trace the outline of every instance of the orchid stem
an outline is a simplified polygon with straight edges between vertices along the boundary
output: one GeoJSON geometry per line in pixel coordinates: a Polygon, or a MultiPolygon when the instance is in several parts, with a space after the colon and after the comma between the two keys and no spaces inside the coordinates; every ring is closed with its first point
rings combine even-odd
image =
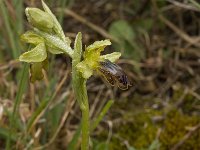
{"type": "Polygon", "coordinates": [[[82,112],[82,125],[81,127],[82,135],[81,150],[88,150],[89,148],[89,131],[90,133],[89,127],[90,129],[89,123],[90,125],[89,116],[89,106],[87,92],[86,83],[87,79],[83,78],[81,73],[78,70],[77,72],[76,65],[81,61],[82,49],[82,37],[81,33],[78,33],[75,42],[74,51],[73,55],[72,64],[72,83],[75,96],[82,112]]]}

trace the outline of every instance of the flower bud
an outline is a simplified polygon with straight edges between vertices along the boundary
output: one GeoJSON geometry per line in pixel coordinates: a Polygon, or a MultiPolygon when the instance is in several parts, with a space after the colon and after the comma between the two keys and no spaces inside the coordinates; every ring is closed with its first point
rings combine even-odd
{"type": "Polygon", "coordinates": [[[39,29],[44,31],[48,31],[52,29],[54,25],[54,22],[51,16],[47,13],[37,8],[26,8],[25,12],[28,20],[33,26],[39,29]]]}

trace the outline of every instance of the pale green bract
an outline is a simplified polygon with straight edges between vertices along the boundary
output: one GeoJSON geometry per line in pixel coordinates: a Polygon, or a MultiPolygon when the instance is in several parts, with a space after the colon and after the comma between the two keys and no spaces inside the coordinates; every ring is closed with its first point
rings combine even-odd
{"type": "Polygon", "coordinates": [[[69,45],[69,39],[67,42],[65,38],[65,41],[62,40],[58,37],[54,35],[46,33],[46,32],[41,31],[36,28],[34,28],[34,31],[39,35],[45,39],[46,45],[50,47],[54,47],[55,48],[51,50],[57,49],[55,50],[57,51],[51,52],[54,54],[58,54],[58,50],[59,51],[60,51],[59,53],[66,53],[71,56],[73,55],[73,53],[72,49],[69,45]]]}
{"type": "Polygon", "coordinates": [[[30,31],[28,31],[22,35],[21,35],[20,39],[22,39],[20,40],[26,43],[28,43],[32,44],[37,45],[41,43],[44,43],[44,39],[35,33],[36,32],[30,31]]]}
{"type": "MultiPolygon", "coordinates": [[[[64,52],[62,51],[55,46],[56,45],[50,44],[53,42],[49,42],[47,43],[48,45],[47,49],[50,53],[55,54],[61,54],[64,52]]],[[[67,36],[65,39],[67,45],[70,47],[71,41],[67,36]]]]}
{"type": "Polygon", "coordinates": [[[52,18],[54,23],[54,29],[57,34],[57,36],[58,34],[60,38],[64,41],[65,41],[65,35],[60,24],[53,13],[51,11],[47,5],[45,4],[43,0],[42,0],[42,4],[43,8],[47,14],[48,13],[52,18]]]}

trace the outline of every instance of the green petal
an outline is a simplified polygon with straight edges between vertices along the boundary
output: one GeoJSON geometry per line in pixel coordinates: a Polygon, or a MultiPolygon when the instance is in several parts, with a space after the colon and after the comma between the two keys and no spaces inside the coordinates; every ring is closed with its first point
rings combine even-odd
{"type": "Polygon", "coordinates": [[[78,71],[82,73],[83,78],[87,79],[93,74],[93,70],[83,61],[79,63],[78,63],[76,67],[78,71]]]}
{"type": "Polygon", "coordinates": [[[121,53],[119,52],[113,52],[113,53],[100,56],[101,61],[105,60],[103,59],[108,59],[109,61],[114,62],[119,59],[119,58],[121,55],[121,53]]]}
{"type": "Polygon", "coordinates": [[[111,42],[108,40],[103,40],[101,41],[97,41],[87,47],[85,52],[84,55],[84,59],[88,66],[93,69],[96,69],[98,65],[98,63],[100,60],[100,56],[101,50],[102,52],[107,45],[111,45],[111,42]]]}
{"type": "Polygon", "coordinates": [[[49,64],[48,59],[47,57],[44,61],[40,62],[32,63],[30,67],[30,73],[31,75],[30,80],[32,83],[36,81],[37,80],[42,80],[44,76],[42,70],[45,69],[43,70],[48,71],[48,62],[49,64]]]}
{"type": "Polygon", "coordinates": [[[43,66],[42,62],[37,62],[39,63],[35,63],[31,64],[30,68],[30,72],[31,76],[30,79],[32,83],[36,81],[37,80],[42,80],[44,76],[42,72],[42,68],[43,66]]]}
{"type": "Polygon", "coordinates": [[[87,47],[86,50],[87,52],[98,49],[102,49],[109,45],[111,45],[111,44],[110,40],[100,40],[102,41],[97,41],[87,47]]]}
{"type": "Polygon", "coordinates": [[[47,58],[47,54],[45,44],[43,43],[39,44],[36,46],[36,47],[29,51],[22,54],[19,58],[20,61],[29,62],[27,63],[34,62],[41,62],[47,58]]]}
{"type": "Polygon", "coordinates": [[[42,68],[46,71],[48,71],[49,66],[48,57],[43,61],[42,62],[42,68]]]}
{"type": "Polygon", "coordinates": [[[28,31],[22,35],[20,36],[22,37],[20,37],[22,41],[28,43],[32,44],[37,45],[45,41],[44,40],[44,39],[34,32],[30,31],[28,31]]]}

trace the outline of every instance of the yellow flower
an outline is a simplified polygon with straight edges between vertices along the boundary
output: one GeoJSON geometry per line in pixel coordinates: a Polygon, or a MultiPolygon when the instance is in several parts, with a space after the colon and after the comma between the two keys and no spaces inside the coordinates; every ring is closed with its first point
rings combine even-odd
{"type": "Polygon", "coordinates": [[[92,75],[94,70],[98,69],[99,65],[100,65],[100,61],[104,61],[102,60],[107,59],[111,61],[112,62],[116,61],[121,55],[121,53],[117,52],[112,53],[107,55],[100,55],[103,50],[104,52],[104,48],[109,45],[111,45],[111,42],[108,40],[104,40],[100,41],[97,41],[87,47],[83,55],[84,60],[78,64],[76,65],[77,69],[81,72],[83,77],[87,79],[92,75]]]}
{"type": "Polygon", "coordinates": [[[83,61],[76,65],[77,69],[81,72],[83,77],[87,79],[93,74],[93,71],[96,71],[103,75],[106,80],[112,85],[113,85],[117,84],[119,88],[126,90],[124,89],[126,89],[131,85],[126,75],[122,69],[122,68],[112,62],[115,62],[121,55],[122,54],[118,52],[114,52],[110,54],[104,55],[101,56],[101,52],[104,51],[104,48],[109,45],[111,45],[111,42],[108,40],[104,40],[100,41],[97,41],[87,47],[84,53],[83,58],[84,58],[83,61]]]}

